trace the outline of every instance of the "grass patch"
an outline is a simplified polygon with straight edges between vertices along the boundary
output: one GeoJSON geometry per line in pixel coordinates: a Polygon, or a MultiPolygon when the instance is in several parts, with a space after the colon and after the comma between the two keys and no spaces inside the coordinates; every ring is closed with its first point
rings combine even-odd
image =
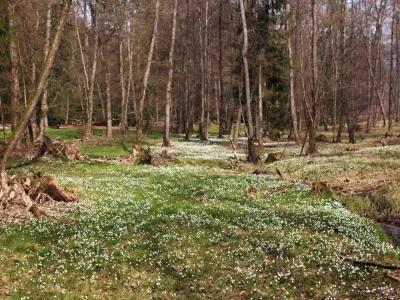
{"type": "MultiPolygon", "coordinates": [[[[311,193],[304,181],[331,181],[339,177],[371,176],[372,172],[394,172],[398,169],[397,148],[370,148],[348,154],[344,145],[323,144],[320,148],[327,153],[341,153],[336,157],[298,158],[290,156],[299,153],[298,147],[284,149],[288,159],[267,166],[271,169],[279,168],[286,179],[268,175],[251,175],[253,167],[244,164],[239,171],[230,170],[229,162],[232,157],[228,139],[211,139],[207,142],[193,141],[184,143],[181,136],[175,135],[169,153],[180,158],[174,165],[156,167],[148,166],[102,164],[91,160],[84,162],[42,162],[10,171],[10,175],[31,170],[54,176],[63,186],[78,190],[82,197],[77,214],[54,220],[38,220],[24,225],[4,226],[0,231],[0,298],[8,295],[16,299],[77,299],[81,297],[92,299],[237,299],[241,298],[266,299],[363,299],[396,298],[396,284],[383,276],[383,271],[378,269],[371,270],[345,262],[340,263],[339,255],[398,264],[400,251],[386,242],[386,236],[376,224],[360,215],[374,209],[384,211],[394,208],[393,203],[379,198],[363,198],[311,193]]],[[[130,152],[135,130],[123,138],[116,129],[114,140],[105,140],[103,128],[94,128],[94,140],[78,143],[83,153],[89,157],[122,155],[130,152]]],[[[163,130],[155,128],[145,141],[156,153],[165,149],[159,145],[163,130]]],[[[75,139],[78,133],[74,128],[61,129],[49,129],[48,133],[52,138],[75,139]]],[[[217,127],[210,127],[210,133],[217,134],[217,127]]],[[[239,159],[244,159],[245,153],[238,153],[239,159]]],[[[267,151],[280,151],[275,148],[267,151]]]]}
{"type": "Polygon", "coordinates": [[[277,177],[240,174],[214,166],[178,165],[165,167],[121,166],[92,163],[67,163],[37,164],[32,168],[55,176],[62,184],[82,188],[88,198],[84,203],[86,208],[72,217],[73,221],[42,220],[19,226],[9,226],[2,229],[0,243],[0,265],[7,266],[2,271],[1,292],[10,294],[15,298],[27,297],[37,299],[45,297],[70,298],[85,296],[92,298],[143,298],[198,299],[206,297],[220,299],[240,297],[257,298],[268,296],[287,299],[299,296],[307,298],[344,297],[369,297],[373,288],[383,287],[384,295],[390,295],[392,283],[381,278],[379,270],[370,272],[350,264],[339,264],[338,254],[391,261],[398,259],[398,253],[389,245],[384,242],[382,233],[369,221],[350,212],[337,202],[327,197],[309,199],[309,187],[296,183],[282,193],[270,192],[286,183],[277,177]],[[250,185],[259,192],[251,196],[246,195],[245,191],[250,185]]]}

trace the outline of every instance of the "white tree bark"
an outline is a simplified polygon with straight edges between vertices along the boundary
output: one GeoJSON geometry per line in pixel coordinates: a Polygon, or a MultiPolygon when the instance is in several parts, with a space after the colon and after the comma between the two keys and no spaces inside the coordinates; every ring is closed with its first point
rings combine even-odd
{"type": "Polygon", "coordinates": [[[143,78],[143,82],[140,100],[137,106],[138,111],[137,115],[137,119],[136,146],[140,151],[142,147],[143,129],[143,112],[144,104],[146,96],[148,82],[152,61],[157,32],[159,17],[160,4],[160,0],[156,0],[154,25],[152,35],[146,66],[144,72],[143,78]]]}
{"type": "Polygon", "coordinates": [[[173,21],[170,52],[169,55],[169,70],[167,88],[166,96],[165,119],[164,133],[163,142],[163,147],[169,147],[171,146],[169,138],[170,136],[170,118],[172,99],[172,90],[173,68],[173,62],[175,45],[176,33],[177,13],[178,1],[176,0],[174,2],[173,21]]]}
{"type": "Polygon", "coordinates": [[[251,99],[250,82],[248,61],[247,57],[248,51],[248,32],[245,14],[245,10],[243,0],[240,0],[241,17],[242,21],[243,31],[243,44],[242,55],[244,71],[245,88],[246,102],[247,122],[248,138],[248,160],[254,163],[258,160],[255,147],[254,142],[254,131],[252,114],[251,105],[251,99]]]}

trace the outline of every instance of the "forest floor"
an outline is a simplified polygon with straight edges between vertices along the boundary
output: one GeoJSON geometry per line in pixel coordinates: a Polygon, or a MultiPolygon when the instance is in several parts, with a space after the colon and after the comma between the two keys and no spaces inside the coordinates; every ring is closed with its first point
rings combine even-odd
{"type": "MultiPolygon", "coordinates": [[[[4,225],[0,230],[0,298],[29,299],[327,299],[398,299],[399,283],[387,277],[385,269],[369,267],[347,261],[343,257],[395,265],[400,264],[400,250],[371,218],[396,218],[399,196],[396,181],[400,167],[400,145],[397,139],[390,140],[391,146],[379,147],[384,134],[380,129],[370,135],[358,138],[360,143],[350,149],[347,144],[319,143],[319,149],[323,156],[297,157],[302,147],[281,143],[266,143],[265,157],[271,152],[283,152],[286,158],[261,167],[271,175],[252,175],[256,168],[245,163],[245,152],[238,151],[240,163],[236,164],[227,139],[212,138],[207,142],[193,141],[185,142],[176,134],[172,140],[173,148],[166,150],[173,158],[164,165],[146,166],[129,163],[117,163],[107,158],[129,154],[133,140],[116,137],[112,142],[102,138],[102,129],[96,129],[94,139],[89,142],[77,142],[85,157],[78,162],[46,158],[36,163],[20,165],[21,161],[10,164],[9,176],[38,171],[53,176],[65,187],[73,190],[81,199],[80,203],[69,204],[75,212],[53,219],[42,219],[19,225],[4,225]],[[353,184],[365,185],[362,191],[353,188],[353,184]],[[283,176],[274,175],[277,168],[283,176]]],[[[154,153],[162,153],[160,130],[155,129],[146,141],[154,153]]],[[[48,133],[53,139],[59,135],[66,139],[77,139],[77,129],[51,129],[48,133]]],[[[400,277],[398,271],[391,271],[392,275],[400,277]]]]}

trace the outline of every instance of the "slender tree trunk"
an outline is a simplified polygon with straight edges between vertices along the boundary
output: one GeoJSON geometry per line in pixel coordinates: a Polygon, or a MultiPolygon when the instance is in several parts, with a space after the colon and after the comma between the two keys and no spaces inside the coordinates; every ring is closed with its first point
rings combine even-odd
{"type": "Polygon", "coordinates": [[[254,142],[255,137],[254,134],[253,120],[252,116],[251,99],[250,82],[248,61],[247,57],[248,51],[248,33],[245,13],[245,9],[243,0],[240,0],[241,17],[242,21],[243,29],[243,44],[242,55],[244,71],[245,88],[246,102],[247,120],[248,134],[248,161],[254,163],[258,162],[258,157],[254,142]]]}
{"type": "Polygon", "coordinates": [[[146,96],[148,81],[149,76],[151,67],[153,54],[154,50],[155,40],[156,40],[159,17],[160,0],[156,1],[155,11],[154,26],[150,45],[149,50],[146,66],[144,72],[143,78],[143,82],[141,96],[137,107],[138,110],[137,119],[136,145],[140,151],[142,147],[143,129],[143,112],[144,104],[146,96]]]}
{"type": "Polygon", "coordinates": [[[127,120],[126,103],[127,99],[126,98],[125,77],[124,72],[124,61],[123,46],[122,27],[119,39],[118,53],[119,57],[118,56],[119,62],[119,74],[121,90],[121,121],[120,119],[121,125],[120,123],[121,128],[121,132],[124,136],[127,132],[127,120]]]}
{"type": "Polygon", "coordinates": [[[90,8],[91,8],[92,28],[94,32],[94,41],[93,58],[91,70],[90,81],[88,93],[88,117],[86,125],[86,130],[85,134],[86,138],[92,138],[93,109],[94,103],[93,95],[94,97],[95,79],[97,68],[97,59],[99,47],[99,37],[98,18],[98,14],[96,5],[96,1],[93,1],[90,8]]]}
{"type": "Polygon", "coordinates": [[[107,69],[106,74],[106,105],[107,125],[107,137],[108,139],[112,139],[113,135],[112,130],[112,114],[111,97],[111,93],[110,89],[111,83],[110,84],[111,75],[109,70],[109,66],[107,64],[106,69],[107,69]]]}
{"type": "MultiPolygon", "coordinates": [[[[390,60],[390,64],[389,91],[389,102],[388,123],[388,131],[391,131],[393,126],[393,121],[394,95],[394,64],[395,44],[399,41],[396,41],[395,29],[395,25],[397,14],[397,2],[398,1],[394,0],[393,3],[392,27],[391,30],[391,45],[390,60]]],[[[399,67],[398,65],[397,68],[399,67]]]]}
{"type": "Polygon", "coordinates": [[[67,99],[66,108],[65,123],[67,125],[68,125],[69,119],[70,102],[70,96],[68,96],[67,99]]]}
{"type": "Polygon", "coordinates": [[[259,87],[259,91],[258,112],[258,127],[257,131],[258,145],[259,149],[258,150],[259,156],[262,157],[263,151],[263,94],[262,73],[262,68],[260,64],[259,69],[259,74],[258,79],[259,87]]]}
{"type": "MultiPolygon", "coordinates": [[[[45,135],[45,130],[48,126],[47,118],[48,108],[48,82],[46,82],[43,91],[41,105],[41,114],[39,126],[39,130],[38,139],[39,143],[42,143],[45,135]]],[[[46,33],[44,53],[44,61],[46,61],[49,52],[51,35],[51,26],[52,4],[53,6],[52,0],[48,2],[47,10],[46,33]]]]}
{"type": "MultiPolygon", "coordinates": [[[[21,116],[20,108],[20,96],[19,73],[19,63],[17,45],[16,40],[16,36],[11,36],[9,43],[9,48],[11,67],[11,120],[11,127],[14,132],[16,128],[21,116]]],[[[9,28],[14,31],[16,27],[15,20],[15,4],[11,2],[8,5],[8,12],[9,28]]]]}
{"type": "Polygon", "coordinates": [[[169,138],[170,136],[170,116],[172,100],[172,88],[173,70],[174,64],[173,66],[174,51],[175,45],[176,29],[177,9],[178,5],[177,0],[174,1],[173,22],[171,40],[171,45],[169,57],[169,70],[167,87],[166,98],[165,124],[164,128],[163,145],[165,147],[170,147],[171,145],[169,138]]]}
{"type": "MultiPolygon", "coordinates": [[[[32,139],[33,141],[37,141],[38,130],[37,117],[37,112],[35,108],[35,112],[34,112],[30,121],[30,125],[32,130],[32,139]]],[[[31,73],[31,89],[36,86],[36,64],[34,59],[32,60],[31,73]]],[[[35,32],[34,30],[35,36],[38,31],[40,23],[40,19],[39,12],[38,10],[36,1],[34,1],[33,4],[35,11],[36,22],[35,23],[35,32]]],[[[36,45],[36,41],[34,39],[32,42],[33,44],[31,52],[31,56],[34,57],[34,54],[36,45]]],[[[30,94],[34,91],[30,90],[30,94]]]]}
{"type": "Polygon", "coordinates": [[[206,19],[205,28],[205,38],[203,41],[203,32],[202,27],[203,27],[201,19],[201,11],[199,7],[199,16],[200,28],[199,32],[200,50],[200,57],[201,79],[201,111],[199,129],[200,136],[200,140],[205,141],[207,140],[206,123],[206,101],[207,103],[206,96],[206,83],[207,77],[205,64],[206,66],[207,60],[206,62],[207,56],[206,57],[207,49],[207,29],[208,7],[208,0],[206,3],[206,14],[205,21],[206,19]]]}
{"type": "MultiPolygon", "coordinates": [[[[297,116],[296,101],[295,96],[295,92],[294,71],[293,73],[294,65],[293,52],[291,40],[291,24],[290,15],[287,22],[287,31],[289,32],[288,37],[288,47],[290,67],[289,73],[290,81],[290,101],[291,121],[291,125],[292,137],[295,141],[297,144],[299,141],[299,137],[297,123],[298,125],[297,116]]],[[[291,1],[287,1],[287,14],[290,14],[291,11],[290,2],[291,1]]]]}
{"type": "Polygon", "coordinates": [[[318,125],[317,120],[317,105],[319,93],[318,88],[318,54],[317,50],[318,38],[318,22],[317,18],[318,6],[318,0],[312,0],[312,62],[312,91],[311,115],[309,127],[309,144],[308,153],[312,154],[317,152],[316,134],[318,125]]]}
{"type": "Polygon", "coordinates": [[[372,49],[371,34],[369,29],[368,28],[369,33],[368,34],[368,48],[367,59],[369,62],[369,67],[368,86],[368,105],[367,124],[366,133],[370,133],[372,111],[373,99],[374,91],[373,93],[372,80],[373,78],[371,66],[371,57],[372,49]]]}
{"type": "Polygon", "coordinates": [[[133,22],[133,18],[131,17],[129,18],[130,26],[130,34],[128,38],[128,59],[129,69],[127,87],[126,97],[123,109],[123,115],[121,119],[125,122],[124,128],[126,133],[129,132],[128,115],[128,105],[130,97],[131,89],[134,96],[135,94],[133,80],[133,49],[134,29],[135,27],[133,22]]]}
{"type": "MultiPolygon", "coordinates": [[[[395,122],[400,122],[400,72],[400,68],[398,67],[396,69],[396,85],[395,83],[396,89],[395,94],[395,98],[394,102],[396,103],[395,120],[395,122]]],[[[400,66],[400,25],[400,18],[396,18],[396,27],[395,25],[396,31],[396,66],[399,66],[400,66]]]]}
{"type": "Polygon", "coordinates": [[[44,66],[43,70],[40,77],[36,88],[34,92],[30,97],[28,102],[28,106],[24,114],[24,118],[17,125],[9,143],[6,148],[0,165],[0,172],[3,172],[5,170],[6,164],[10,155],[17,145],[26,129],[38,103],[44,87],[47,81],[49,74],[54,62],[56,54],[58,50],[61,39],[62,32],[70,9],[71,5],[75,4],[76,0],[63,0],[63,4],[61,10],[55,33],[55,36],[44,66]]]}
{"type": "Polygon", "coordinates": [[[97,81],[97,92],[100,100],[102,116],[103,116],[103,120],[106,121],[106,110],[105,112],[104,102],[100,87],[99,83],[97,81]]]}
{"type": "MultiPolygon", "coordinates": [[[[337,121],[338,93],[338,88],[339,74],[338,69],[337,54],[335,42],[335,35],[336,31],[334,27],[335,26],[331,26],[332,30],[331,35],[331,45],[333,64],[334,71],[333,90],[333,100],[332,121],[332,131],[334,135],[336,134],[337,126],[337,121]]],[[[333,141],[336,141],[335,137],[333,141]]]]}
{"type": "Polygon", "coordinates": [[[223,119],[219,116],[223,114],[224,108],[224,98],[223,91],[224,93],[223,78],[223,57],[222,52],[223,54],[222,47],[223,47],[222,40],[222,25],[223,1],[225,0],[220,0],[219,5],[219,30],[218,34],[219,50],[219,79],[218,83],[219,97],[219,102],[217,103],[218,111],[217,109],[218,115],[217,113],[218,118],[217,122],[219,126],[218,137],[218,138],[222,138],[224,133],[224,123],[223,119]]]}
{"type": "Polygon", "coordinates": [[[4,112],[3,114],[2,99],[0,95],[0,114],[2,126],[3,135],[4,145],[7,145],[6,130],[5,125],[4,112]]]}
{"type": "Polygon", "coordinates": [[[233,142],[236,147],[237,147],[238,143],[239,133],[241,123],[242,111],[242,106],[240,105],[237,111],[237,113],[235,123],[233,138],[233,142]]]}

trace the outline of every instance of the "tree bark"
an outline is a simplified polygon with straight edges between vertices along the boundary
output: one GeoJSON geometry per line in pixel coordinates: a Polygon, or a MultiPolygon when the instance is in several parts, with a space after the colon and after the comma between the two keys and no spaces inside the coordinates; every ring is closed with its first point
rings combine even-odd
{"type": "Polygon", "coordinates": [[[111,75],[110,73],[108,63],[106,66],[106,104],[107,132],[107,137],[108,139],[112,139],[113,135],[112,130],[112,112],[111,97],[111,93],[110,89],[111,83],[110,84],[111,75]]]}
{"type": "Polygon", "coordinates": [[[259,87],[259,91],[258,112],[258,117],[257,115],[258,121],[257,135],[258,143],[258,154],[261,158],[262,157],[263,151],[263,94],[262,73],[262,68],[260,64],[259,68],[258,81],[259,87]]]}
{"type": "Polygon", "coordinates": [[[389,69],[390,74],[389,81],[389,102],[388,123],[388,131],[391,131],[393,126],[393,120],[394,96],[393,98],[394,90],[394,63],[395,45],[397,41],[396,42],[395,33],[395,25],[397,14],[397,2],[398,1],[394,0],[393,3],[392,28],[391,26],[391,41],[390,62],[390,71],[389,69]]]}
{"type": "Polygon", "coordinates": [[[223,113],[224,109],[224,98],[223,91],[224,93],[223,78],[223,63],[222,46],[223,48],[222,39],[222,17],[223,1],[225,0],[220,0],[219,5],[219,31],[218,35],[219,49],[219,79],[218,83],[219,95],[219,103],[217,104],[218,110],[218,118],[217,122],[219,126],[218,137],[218,138],[222,138],[224,133],[224,120],[220,117],[223,113]]]}
{"type": "MultiPolygon", "coordinates": [[[[11,102],[11,125],[12,131],[15,131],[18,123],[21,116],[20,108],[20,96],[19,73],[19,65],[17,45],[16,40],[16,35],[11,36],[9,43],[9,48],[11,67],[11,102]]],[[[9,28],[14,31],[16,27],[15,20],[15,4],[11,2],[8,5],[8,10],[9,28]]]]}
{"type": "Polygon", "coordinates": [[[164,130],[163,143],[163,147],[170,147],[171,145],[169,138],[170,136],[170,118],[172,99],[172,90],[173,68],[174,67],[173,62],[175,45],[176,33],[176,28],[177,10],[178,4],[177,0],[174,1],[173,22],[171,40],[171,44],[169,56],[169,68],[167,88],[166,95],[165,120],[164,130]]]}
{"type": "MultiPolygon", "coordinates": [[[[43,91],[42,95],[41,106],[41,113],[39,125],[39,133],[37,138],[39,143],[43,143],[44,138],[45,134],[45,130],[48,126],[47,116],[48,110],[48,81],[46,81],[43,91]]],[[[44,63],[46,60],[49,52],[51,36],[51,24],[52,6],[53,2],[49,0],[47,8],[46,32],[44,54],[44,63]]]]}
{"type": "Polygon", "coordinates": [[[120,28],[120,34],[118,48],[119,73],[121,90],[121,121],[120,119],[121,125],[120,123],[121,129],[121,134],[124,135],[127,133],[127,118],[126,103],[127,101],[125,83],[124,64],[123,45],[122,28],[120,28]]]}
{"type": "Polygon", "coordinates": [[[201,80],[201,111],[199,129],[200,136],[200,140],[205,141],[207,140],[207,131],[206,126],[209,126],[206,123],[206,101],[207,103],[206,94],[206,85],[207,77],[206,73],[207,51],[207,30],[208,8],[208,0],[206,3],[205,32],[204,36],[205,38],[203,41],[203,32],[202,27],[203,27],[201,19],[201,12],[200,7],[198,8],[199,12],[199,18],[200,28],[199,32],[200,50],[200,58],[201,80]]]}
{"type": "Polygon", "coordinates": [[[317,105],[319,95],[318,84],[318,54],[317,50],[318,38],[318,22],[317,18],[318,6],[318,0],[312,0],[312,48],[312,89],[311,94],[312,100],[311,107],[311,115],[309,127],[309,142],[308,153],[312,154],[317,152],[316,134],[318,125],[317,120],[317,105]]]}
{"type": "Polygon", "coordinates": [[[292,137],[297,144],[299,141],[298,127],[297,114],[295,94],[295,90],[294,71],[293,72],[294,67],[293,64],[294,64],[292,44],[291,41],[291,28],[290,11],[291,13],[290,1],[287,1],[287,5],[286,12],[288,16],[287,25],[287,31],[289,32],[288,37],[288,47],[290,68],[289,72],[290,82],[290,105],[291,119],[291,123],[292,137]]]}
{"type": "Polygon", "coordinates": [[[28,105],[25,111],[23,120],[18,123],[12,136],[10,142],[6,148],[0,165],[0,172],[3,172],[5,170],[6,164],[10,155],[20,140],[25,130],[26,129],[38,103],[42,92],[49,75],[51,69],[54,63],[55,57],[58,50],[61,39],[62,32],[71,6],[75,4],[76,0],[63,0],[63,3],[58,22],[56,29],[55,36],[44,66],[43,70],[40,77],[36,88],[33,94],[29,97],[28,105]]]}
{"type": "Polygon", "coordinates": [[[248,137],[248,161],[254,163],[258,163],[258,157],[254,142],[255,137],[254,135],[253,118],[252,118],[251,99],[250,82],[248,61],[247,57],[248,53],[248,32],[245,13],[245,9],[243,0],[240,0],[240,5],[241,15],[243,30],[243,44],[242,55],[244,71],[245,88],[246,104],[247,117],[248,137]]]}
{"type": "Polygon", "coordinates": [[[151,67],[154,48],[157,32],[159,17],[160,0],[156,1],[155,11],[154,26],[150,45],[149,50],[146,66],[144,71],[142,88],[141,95],[137,108],[138,110],[137,119],[136,146],[140,151],[142,147],[143,129],[143,113],[144,103],[146,96],[148,81],[149,76],[151,67]]]}

